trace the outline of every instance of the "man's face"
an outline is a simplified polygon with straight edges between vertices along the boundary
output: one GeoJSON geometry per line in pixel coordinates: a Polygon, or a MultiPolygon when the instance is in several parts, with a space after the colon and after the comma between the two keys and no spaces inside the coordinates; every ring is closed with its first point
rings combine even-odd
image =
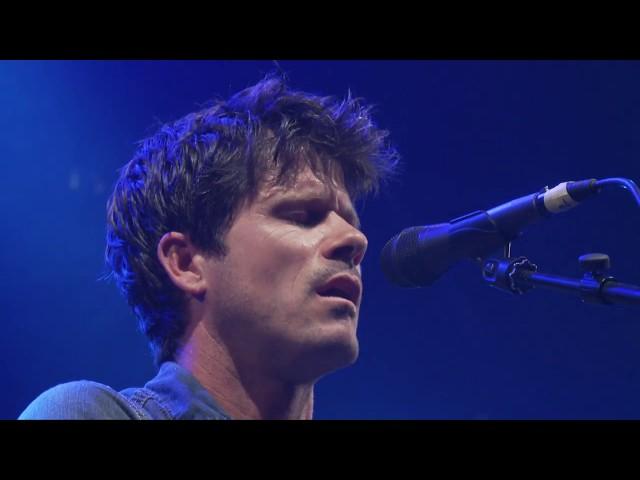
{"type": "Polygon", "coordinates": [[[306,167],[288,187],[265,182],[254,201],[240,209],[225,239],[228,253],[222,260],[212,257],[207,261],[208,290],[206,302],[211,314],[210,326],[228,349],[238,368],[265,373],[284,381],[311,382],[330,371],[352,364],[359,354],[356,333],[362,289],[360,264],[367,247],[367,239],[359,229],[359,221],[348,194],[340,181],[322,181],[306,167]]]}

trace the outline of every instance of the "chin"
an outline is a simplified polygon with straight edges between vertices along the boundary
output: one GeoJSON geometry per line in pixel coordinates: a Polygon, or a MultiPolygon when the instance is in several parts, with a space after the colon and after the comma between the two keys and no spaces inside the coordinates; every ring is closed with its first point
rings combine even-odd
{"type": "Polygon", "coordinates": [[[322,336],[314,336],[312,341],[301,342],[298,346],[297,351],[287,363],[294,368],[285,375],[292,381],[299,383],[314,383],[322,377],[335,371],[350,366],[356,362],[359,354],[359,344],[355,335],[344,331],[340,332],[330,332],[324,331],[322,336]]]}
{"type": "Polygon", "coordinates": [[[324,338],[321,337],[321,343],[325,343],[327,358],[335,358],[337,363],[347,366],[352,364],[357,360],[359,352],[359,344],[356,332],[357,317],[351,318],[345,322],[344,319],[323,333],[324,338]]]}
{"type": "Polygon", "coordinates": [[[348,337],[336,338],[329,340],[318,346],[313,359],[313,363],[315,372],[314,374],[318,379],[332,372],[352,365],[356,362],[359,355],[359,344],[357,338],[353,335],[348,337]]]}

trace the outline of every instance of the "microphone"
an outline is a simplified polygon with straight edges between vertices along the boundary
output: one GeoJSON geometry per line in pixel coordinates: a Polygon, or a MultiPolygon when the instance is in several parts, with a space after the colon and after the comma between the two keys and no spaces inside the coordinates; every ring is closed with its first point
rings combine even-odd
{"type": "Polygon", "coordinates": [[[445,223],[423,226],[409,227],[390,239],[382,250],[381,265],[383,272],[389,282],[401,287],[420,287],[430,285],[461,259],[480,259],[510,242],[519,235],[525,227],[541,219],[577,206],[583,200],[598,193],[600,189],[596,179],[564,182],[551,189],[547,187],[536,193],[524,196],[498,206],[487,211],[476,211],[445,223]]]}

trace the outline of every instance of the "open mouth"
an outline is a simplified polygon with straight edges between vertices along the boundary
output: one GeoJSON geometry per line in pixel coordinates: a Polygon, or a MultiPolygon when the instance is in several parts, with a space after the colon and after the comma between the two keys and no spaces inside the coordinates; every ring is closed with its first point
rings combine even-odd
{"type": "Polygon", "coordinates": [[[347,300],[357,306],[359,302],[361,288],[358,280],[348,275],[341,275],[331,279],[331,280],[318,289],[317,293],[321,296],[325,297],[340,298],[347,300]]]}

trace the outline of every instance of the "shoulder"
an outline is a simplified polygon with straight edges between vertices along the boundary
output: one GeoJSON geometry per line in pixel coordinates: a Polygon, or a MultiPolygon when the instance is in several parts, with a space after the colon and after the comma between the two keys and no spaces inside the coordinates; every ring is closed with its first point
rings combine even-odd
{"type": "Polygon", "coordinates": [[[37,397],[25,410],[20,416],[20,420],[31,420],[44,419],[57,420],[124,419],[134,419],[139,417],[134,409],[125,398],[109,386],[86,380],[81,380],[58,385],[46,391],[37,397]]]}

